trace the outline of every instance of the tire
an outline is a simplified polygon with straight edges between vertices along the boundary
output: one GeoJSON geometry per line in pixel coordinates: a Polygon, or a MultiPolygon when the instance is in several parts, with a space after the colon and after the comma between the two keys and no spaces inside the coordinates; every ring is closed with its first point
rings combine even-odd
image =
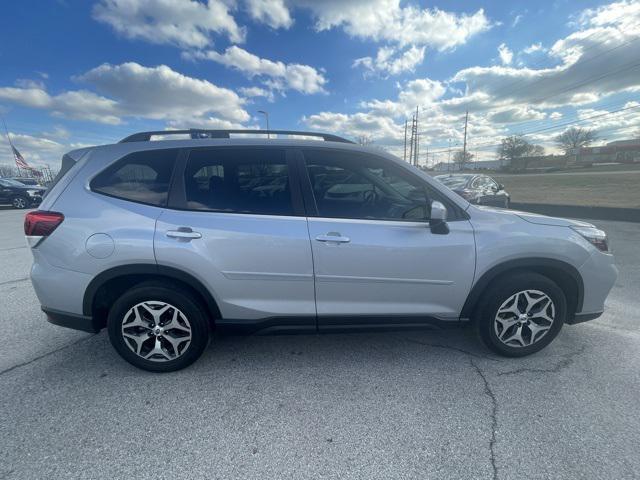
{"type": "Polygon", "coordinates": [[[531,272],[524,272],[502,277],[483,294],[484,300],[478,308],[475,317],[476,328],[481,340],[490,350],[501,355],[511,357],[522,357],[539,351],[551,343],[560,331],[566,318],[567,306],[566,297],[558,285],[545,276],[531,272]]]}
{"type": "Polygon", "coordinates": [[[509,198],[505,198],[504,203],[504,207],[505,209],[509,209],[510,207],[510,202],[509,198]]]}
{"type": "Polygon", "coordinates": [[[29,203],[28,199],[22,196],[16,196],[12,198],[11,203],[14,208],[19,209],[24,209],[28,207],[29,203]]]}
{"type": "Polygon", "coordinates": [[[141,369],[156,372],[167,372],[179,370],[190,365],[200,357],[208,344],[209,336],[209,324],[207,311],[193,295],[179,287],[168,283],[152,282],[145,282],[126,292],[116,300],[109,312],[107,323],[108,334],[112,345],[124,360],[141,369]]]}

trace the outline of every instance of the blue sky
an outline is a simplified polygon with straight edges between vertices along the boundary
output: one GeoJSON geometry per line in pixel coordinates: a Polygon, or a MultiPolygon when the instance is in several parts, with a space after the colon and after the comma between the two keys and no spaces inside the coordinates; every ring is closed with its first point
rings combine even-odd
{"type": "MultiPolygon", "coordinates": [[[[461,142],[464,111],[470,111],[469,146],[478,158],[491,158],[500,139],[512,133],[526,133],[529,139],[553,152],[553,137],[572,124],[599,129],[602,142],[633,136],[640,128],[636,103],[640,89],[640,17],[640,2],[555,1],[409,2],[394,0],[209,0],[164,0],[24,1],[6,3],[0,23],[0,112],[7,122],[12,139],[29,163],[57,165],[62,152],[79,146],[113,142],[135,131],[183,127],[265,127],[257,110],[268,110],[272,128],[325,130],[351,137],[367,136],[396,154],[402,150],[404,121],[418,105],[421,111],[421,152],[436,152],[435,160],[443,160],[450,141],[455,149],[461,142]]],[[[0,145],[0,163],[13,163],[5,142],[0,145]]]]}

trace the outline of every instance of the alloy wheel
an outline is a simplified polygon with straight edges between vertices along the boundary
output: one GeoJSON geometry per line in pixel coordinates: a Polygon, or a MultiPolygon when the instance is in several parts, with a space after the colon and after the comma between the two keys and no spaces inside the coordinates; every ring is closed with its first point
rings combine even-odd
{"type": "Polygon", "coordinates": [[[22,209],[26,208],[27,204],[25,199],[21,197],[17,197],[15,198],[14,198],[12,203],[15,208],[22,209]]]}
{"type": "Polygon", "coordinates": [[[527,347],[541,340],[551,328],[555,319],[555,306],[551,298],[543,292],[538,290],[523,290],[512,295],[499,307],[494,320],[494,330],[497,337],[503,344],[512,347],[527,347]]]}
{"type": "Polygon", "coordinates": [[[191,325],[188,319],[179,309],[172,305],[161,301],[146,301],[137,304],[127,311],[123,319],[121,331],[125,342],[131,351],[145,360],[157,362],[164,362],[174,360],[186,352],[192,340],[191,325]]]}

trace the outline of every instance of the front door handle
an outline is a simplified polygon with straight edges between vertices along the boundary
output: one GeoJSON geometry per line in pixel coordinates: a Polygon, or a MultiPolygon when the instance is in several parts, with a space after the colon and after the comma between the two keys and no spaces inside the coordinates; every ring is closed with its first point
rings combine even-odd
{"type": "Polygon", "coordinates": [[[342,235],[337,232],[330,232],[325,235],[319,235],[315,237],[316,241],[324,242],[341,243],[346,243],[350,242],[350,238],[342,235]]]}
{"type": "Polygon", "coordinates": [[[166,236],[172,238],[182,239],[189,240],[194,239],[198,239],[202,237],[201,233],[193,231],[190,227],[180,227],[176,230],[169,230],[166,232],[166,236]]]}

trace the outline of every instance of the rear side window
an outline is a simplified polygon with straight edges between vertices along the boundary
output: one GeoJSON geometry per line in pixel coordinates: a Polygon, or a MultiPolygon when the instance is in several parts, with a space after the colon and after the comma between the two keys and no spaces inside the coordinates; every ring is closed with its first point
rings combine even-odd
{"type": "Polygon", "coordinates": [[[186,205],[187,209],[224,212],[278,215],[294,215],[291,194],[289,172],[284,150],[252,148],[220,148],[218,149],[195,150],[191,152],[185,171],[185,187],[186,205]]]}
{"type": "Polygon", "coordinates": [[[178,150],[172,149],[170,150],[154,150],[134,153],[126,156],[109,167],[93,179],[90,186],[93,191],[118,198],[156,206],[166,206],[170,181],[178,150]]]}

